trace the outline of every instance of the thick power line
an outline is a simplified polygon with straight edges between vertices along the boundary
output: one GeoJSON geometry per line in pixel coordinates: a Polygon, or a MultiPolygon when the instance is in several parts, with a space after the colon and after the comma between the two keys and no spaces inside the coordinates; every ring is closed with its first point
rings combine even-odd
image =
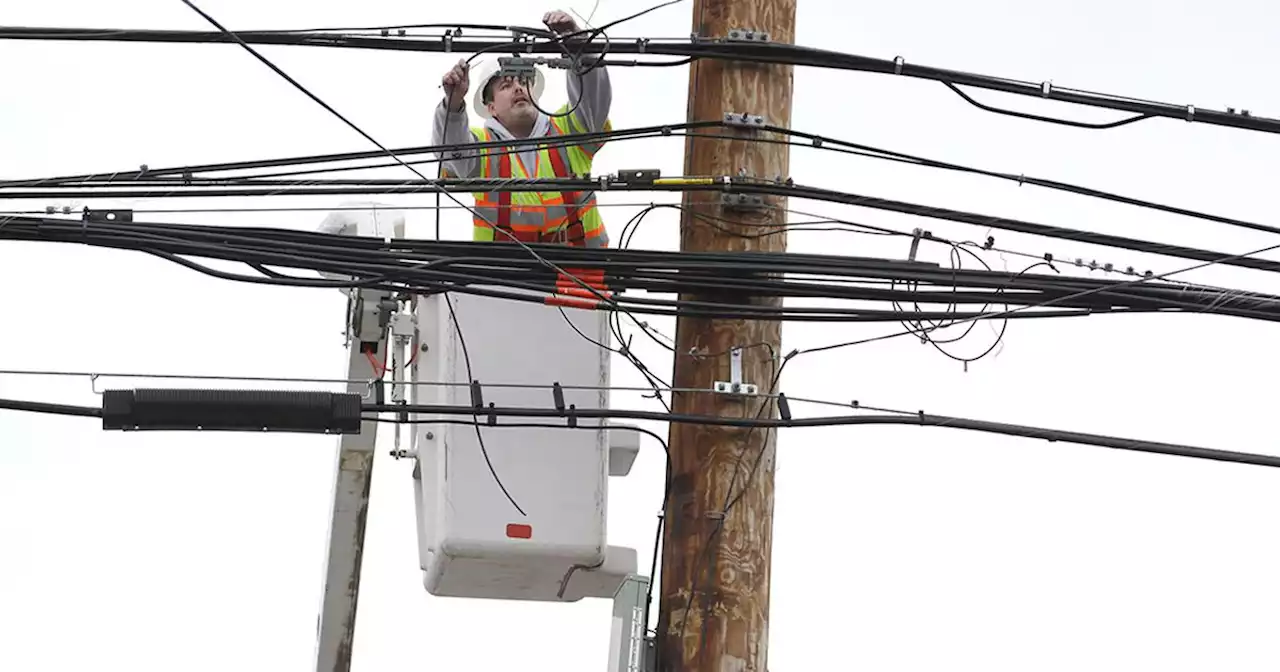
{"type": "MultiPolygon", "coordinates": [[[[1029,119],[1096,129],[1113,128],[1153,117],[1280,134],[1280,120],[1252,115],[1248,110],[1210,110],[1191,104],[1174,104],[1055,86],[1047,82],[1030,82],[910,63],[903,58],[882,59],[774,41],[769,33],[741,30],[735,35],[708,35],[700,31],[691,38],[650,38],[614,39],[586,46],[582,53],[610,55],[678,56],[695,59],[713,59],[782,64],[878,73],[940,82],[983,110],[1029,119]],[[993,107],[966,96],[958,87],[964,86],[1060,102],[1132,113],[1132,117],[1105,124],[1087,124],[993,107]]],[[[518,33],[518,37],[470,38],[448,33],[430,36],[373,36],[348,33],[284,31],[237,32],[238,38],[249,44],[444,53],[503,52],[528,55],[561,53],[561,42],[545,37],[546,30],[492,25],[476,27],[518,33]]],[[[222,32],[169,30],[105,29],[0,26],[0,39],[172,43],[228,43],[236,40],[222,32]]],[[[608,65],[673,65],[669,63],[620,62],[613,58],[608,65]]]]}

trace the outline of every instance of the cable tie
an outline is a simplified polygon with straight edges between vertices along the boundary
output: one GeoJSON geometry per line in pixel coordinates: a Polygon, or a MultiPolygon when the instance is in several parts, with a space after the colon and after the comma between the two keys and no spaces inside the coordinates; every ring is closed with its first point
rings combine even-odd
{"type": "Polygon", "coordinates": [[[482,389],[479,380],[473,380],[471,384],[471,399],[473,407],[479,409],[484,407],[482,389]]]}
{"type": "Polygon", "coordinates": [[[790,422],[792,419],[788,401],[784,393],[779,392],[777,396],[777,403],[780,415],[784,421],[790,422]]]}
{"type": "Polygon", "coordinates": [[[563,415],[565,411],[565,400],[562,385],[558,382],[554,382],[552,390],[554,402],[556,409],[563,415]]]}
{"type": "Polygon", "coordinates": [[[1186,121],[1190,122],[1194,121],[1195,109],[1195,105],[1186,105],[1186,121]]]}
{"type": "Polygon", "coordinates": [[[488,426],[497,426],[497,416],[494,402],[490,402],[488,408],[488,426]]]}
{"type": "Polygon", "coordinates": [[[1049,81],[1045,81],[1041,83],[1041,93],[1042,97],[1047,98],[1051,97],[1052,91],[1052,83],[1049,81]]]}
{"type": "Polygon", "coordinates": [[[576,413],[576,405],[569,405],[567,417],[568,417],[568,426],[571,428],[576,428],[578,425],[578,421],[576,413]]]}
{"type": "Polygon", "coordinates": [[[901,75],[902,73],[905,62],[904,58],[900,56],[896,56],[894,60],[894,75],[901,75]]]}

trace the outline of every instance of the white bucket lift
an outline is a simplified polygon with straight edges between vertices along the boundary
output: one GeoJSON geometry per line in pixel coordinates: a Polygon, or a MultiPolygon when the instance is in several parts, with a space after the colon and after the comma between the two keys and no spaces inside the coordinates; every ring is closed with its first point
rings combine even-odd
{"type": "MultiPolygon", "coordinates": [[[[414,447],[414,480],[420,562],[427,591],[438,596],[574,602],[586,596],[614,599],[609,672],[653,672],[653,639],[646,636],[648,578],[636,574],[636,550],[606,546],[607,477],[627,475],[639,449],[639,434],[629,428],[573,429],[563,419],[545,420],[557,429],[481,427],[489,463],[481,452],[474,425],[447,424],[471,418],[415,416],[414,447]],[[489,470],[490,462],[524,515],[502,493],[489,470]]],[[[419,297],[411,315],[385,289],[343,289],[347,296],[348,392],[366,393],[370,351],[378,357],[413,340],[412,380],[448,384],[410,386],[413,403],[471,405],[471,381],[478,379],[484,400],[502,406],[555,408],[550,383],[563,385],[565,402],[583,410],[608,407],[609,351],[585,339],[584,335],[607,347],[611,341],[605,313],[459,294],[419,297]]],[[[368,420],[358,434],[342,435],[337,452],[324,584],[315,660],[317,672],[350,672],[362,556],[378,424],[368,420]]],[[[347,203],[327,216],[318,229],[323,233],[392,239],[404,237],[405,214],[377,203],[347,203]]],[[[392,355],[393,380],[404,380],[398,357],[392,355]]],[[[402,399],[404,386],[392,385],[392,401],[402,399]]],[[[340,274],[322,273],[327,279],[349,280],[340,274]]],[[[520,418],[505,418],[499,423],[519,423],[520,418]]],[[[604,424],[591,418],[578,425],[604,424]]]]}
{"type": "MultiPolygon", "coordinates": [[[[489,427],[487,414],[479,410],[479,427],[469,424],[417,424],[414,437],[419,550],[426,590],[436,596],[545,601],[575,601],[585,597],[612,599],[637,569],[636,550],[606,545],[608,477],[627,475],[639,449],[638,433],[626,427],[589,429],[606,423],[598,419],[578,420],[579,428],[568,428],[565,418],[497,418],[497,424],[539,424],[555,428],[489,427]]],[[[414,384],[412,404],[474,405],[472,381],[477,381],[482,406],[557,408],[551,385],[560,383],[565,404],[581,409],[606,409],[609,402],[610,331],[606,313],[461,293],[420,297],[417,303],[418,344],[412,379],[444,385],[414,384]]],[[[453,415],[438,420],[471,423],[473,417],[453,415]]],[[[436,419],[418,414],[417,421],[436,419]]]]}

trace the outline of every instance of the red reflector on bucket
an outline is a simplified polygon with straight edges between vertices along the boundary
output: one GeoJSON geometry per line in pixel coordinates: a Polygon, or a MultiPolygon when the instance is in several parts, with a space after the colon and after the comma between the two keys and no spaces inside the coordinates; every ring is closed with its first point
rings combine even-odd
{"type": "Polygon", "coordinates": [[[511,538],[528,539],[532,538],[532,528],[530,525],[522,524],[508,524],[506,527],[506,535],[511,538]]]}

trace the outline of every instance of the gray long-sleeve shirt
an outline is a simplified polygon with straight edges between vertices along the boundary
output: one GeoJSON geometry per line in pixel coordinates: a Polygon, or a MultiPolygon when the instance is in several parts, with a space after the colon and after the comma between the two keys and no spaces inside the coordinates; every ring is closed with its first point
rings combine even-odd
{"type": "MultiPolygon", "coordinates": [[[[581,76],[571,70],[567,76],[567,90],[570,109],[581,95],[581,101],[573,114],[589,132],[602,132],[610,111],[612,92],[607,69],[602,65],[581,76]]],[[[442,99],[435,109],[432,140],[434,144],[462,145],[478,141],[470,130],[469,106],[464,104],[462,110],[446,111],[446,100],[442,99]],[[448,117],[448,128],[444,127],[448,117]]],[[[444,167],[454,176],[462,178],[477,177],[481,171],[477,151],[452,151],[447,158],[441,153],[436,155],[444,161],[444,167]]],[[[500,140],[516,139],[497,119],[490,118],[483,124],[500,140]]],[[[548,115],[540,112],[529,137],[542,137],[547,135],[551,120],[548,115]]],[[[519,153],[520,160],[530,168],[536,164],[536,147],[530,146],[519,153]]]]}

